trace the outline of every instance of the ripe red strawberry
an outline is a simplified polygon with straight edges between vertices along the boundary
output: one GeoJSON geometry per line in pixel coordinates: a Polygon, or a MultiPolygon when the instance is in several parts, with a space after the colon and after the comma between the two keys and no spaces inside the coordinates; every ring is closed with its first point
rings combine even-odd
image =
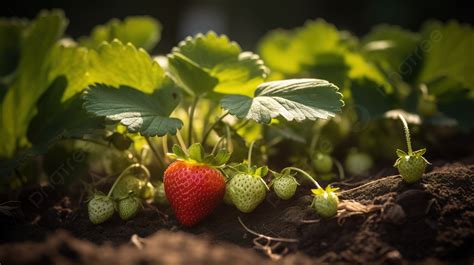
{"type": "Polygon", "coordinates": [[[229,157],[226,151],[220,152],[215,156],[206,156],[204,159],[204,152],[200,144],[193,144],[189,150],[189,155],[186,155],[178,146],[174,145],[173,150],[180,160],[173,162],[167,169],[164,174],[164,187],[167,199],[175,213],[176,217],[181,224],[187,226],[192,226],[196,224],[212,213],[215,208],[222,200],[225,194],[226,184],[224,176],[215,166],[221,165],[227,161],[229,157]]]}

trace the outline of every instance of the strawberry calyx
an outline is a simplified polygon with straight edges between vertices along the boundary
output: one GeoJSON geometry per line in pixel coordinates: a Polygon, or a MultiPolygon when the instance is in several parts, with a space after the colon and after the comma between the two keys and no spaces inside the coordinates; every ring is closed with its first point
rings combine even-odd
{"type": "Polygon", "coordinates": [[[268,174],[269,170],[267,166],[264,166],[258,167],[254,165],[249,166],[249,164],[245,162],[240,163],[232,165],[226,165],[225,167],[226,169],[230,169],[234,171],[232,175],[234,176],[240,174],[244,174],[249,175],[260,180],[265,186],[269,191],[269,187],[268,185],[263,178],[264,177],[268,174]]]}
{"type": "Polygon", "coordinates": [[[179,145],[175,144],[172,148],[173,153],[168,153],[167,156],[173,159],[184,161],[188,162],[188,163],[205,165],[217,168],[223,167],[230,157],[230,153],[226,149],[222,149],[218,150],[215,154],[210,152],[210,154],[206,153],[203,147],[200,143],[194,143],[186,151],[179,145]]]}
{"type": "Polygon", "coordinates": [[[329,185],[324,189],[321,187],[316,188],[318,189],[311,189],[312,194],[315,196],[320,196],[327,197],[329,194],[334,193],[338,193],[336,192],[340,189],[338,187],[334,188],[329,185]]]}
{"type": "Polygon", "coordinates": [[[271,187],[275,181],[282,178],[291,178],[297,185],[301,185],[300,184],[296,179],[295,177],[297,173],[295,172],[292,173],[288,170],[284,170],[281,172],[280,173],[270,170],[273,176],[273,178],[270,184],[271,187]]]}
{"type": "Polygon", "coordinates": [[[419,150],[411,152],[412,153],[407,153],[404,151],[400,149],[397,149],[396,152],[398,158],[395,162],[393,167],[397,167],[400,163],[403,160],[401,159],[409,160],[413,158],[422,158],[426,164],[430,165],[431,163],[425,158],[423,156],[426,152],[426,148],[424,148],[419,150]]]}

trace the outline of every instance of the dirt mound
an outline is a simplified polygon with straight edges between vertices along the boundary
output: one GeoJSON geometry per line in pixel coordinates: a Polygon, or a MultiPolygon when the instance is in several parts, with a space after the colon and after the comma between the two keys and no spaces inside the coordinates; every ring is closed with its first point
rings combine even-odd
{"type": "Polygon", "coordinates": [[[351,212],[329,220],[321,220],[308,206],[311,200],[308,188],[302,187],[294,200],[280,201],[272,195],[252,214],[243,214],[232,208],[222,205],[204,222],[194,228],[182,228],[176,223],[169,209],[158,209],[149,205],[133,220],[123,223],[117,216],[107,223],[96,226],[89,223],[86,213],[80,205],[75,205],[75,199],[62,198],[31,220],[21,222],[2,219],[2,244],[0,248],[0,261],[5,264],[112,264],[258,264],[274,263],[267,256],[278,259],[280,254],[284,257],[276,261],[281,264],[451,264],[471,264],[474,256],[474,166],[454,164],[435,169],[424,177],[420,183],[409,185],[404,183],[398,175],[377,179],[352,189],[343,191],[340,196],[342,200],[354,200],[370,207],[370,212],[355,215],[351,212]],[[262,238],[255,244],[254,235],[246,231],[238,220],[238,216],[251,229],[271,237],[296,239],[298,242],[269,242],[262,238]],[[258,251],[252,250],[254,246],[260,246],[258,251]],[[36,242],[12,242],[29,240],[36,242]]]}

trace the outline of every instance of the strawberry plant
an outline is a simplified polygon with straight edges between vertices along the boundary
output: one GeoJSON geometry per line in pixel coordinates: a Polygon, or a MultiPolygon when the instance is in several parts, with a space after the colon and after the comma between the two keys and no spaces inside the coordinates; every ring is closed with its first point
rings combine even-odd
{"type": "MultiPolygon", "coordinates": [[[[453,32],[473,30],[458,23],[427,23],[419,34],[390,26],[377,27],[361,40],[322,20],[309,21],[302,27],[291,30],[275,30],[263,37],[258,46],[258,54],[244,50],[226,36],[210,31],[185,38],[166,54],[150,55],[160,38],[162,26],[157,20],[144,16],[129,17],[122,20],[115,19],[94,28],[89,36],[83,36],[75,40],[62,38],[68,21],[60,10],[43,12],[30,22],[11,21],[0,24],[16,35],[15,53],[19,53],[15,68],[6,64],[1,67],[1,85],[8,88],[2,97],[0,137],[9,141],[0,142],[0,155],[9,177],[1,180],[11,186],[25,184],[22,167],[27,158],[51,152],[55,146],[68,146],[69,150],[87,150],[88,158],[84,164],[112,176],[124,169],[107,195],[95,194],[88,205],[91,221],[98,223],[105,221],[117,210],[122,220],[134,217],[143,201],[154,202],[164,206],[169,203],[181,225],[193,226],[207,217],[222,200],[243,212],[252,212],[263,202],[271,189],[282,200],[292,199],[300,182],[296,174],[302,174],[306,180],[316,185],[314,207],[322,217],[334,216],[338,199],[332,188],[322,189],[306,169],[319,181],[332,181],[337,174],[344,179],[344,167],[351,176],[367,173],[380,153],[398,144],[389,118],[395,107],[413,114],[420,125],[437,124],[453,121],[469,129],[468,119],[452,111],[453,105],[470,109],[473,94],[461,89],[445,98],[452,87],[472,87],[472,81],[464,76],[462,67],[442,69],[438,66],[448,59],[440,52],[456,40],[463,49],[467,40],[462,36],[453,34],[453,39],[433,40],[433,49],[424,53],[423,64],[409,74],[400,74],[397,67],[404,64],[422,42],[438,31],[449,36],[453,32]],[[279,172],[269,169],[283,149],[285,158],[281,161],[296,164],[279,172]],[[341,115],[331,120],[343,107],[343,94],[349,106],[341,115]],[[349,142],[359,150],[346,152],[344,148],[349,142]],[[337,158],[348,154],[343,167],[337,158]],[[22,43],[38,43],[38,50],[22,43]],[[254,141],[259,142],[259,149],[253,150],[254,141]],[[251,162],[252,151],[259,161],[251,162]],[[18,109],[14,118],[8,115],[18,109]],[[140,168],[139,172],[133,172],[130,168],[140,168]]],[[[407,128],[408,153],[399,150],[396,165],[406,182],[413,182],[420,178],[426,167],[423,150],[412,152],[407,128]]],[[[455,52],[459,65],[468,65],[465,59],[455,52]]],[[[98,187],[93,179],[90,184],[94,189],[98,187]]]]}
{"type": "Polygon", "coordinates": [[[427,150],[425,148],[415,151],[412,150],[410,134],[409,130],[408,125],[404,117],[400,114],[400,118],[403,124],[408,151],[408,153],[403,151],[404,150],[397,149],[396,153],[398,157],[394,165],[398,170],[400,174],[404,180],[408,183],[412,183],[417,181],[421,178],[425,171],[427,165],[430,164],[423,156],[427,150]]]}

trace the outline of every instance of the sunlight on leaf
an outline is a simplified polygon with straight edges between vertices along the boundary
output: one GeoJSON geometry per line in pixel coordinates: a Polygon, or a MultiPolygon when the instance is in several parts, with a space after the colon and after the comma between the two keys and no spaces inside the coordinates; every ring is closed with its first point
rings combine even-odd
{"type": "Polygon", "coordinates": [[[118,89],[108,85],[98,84],[93,85],[88,89],[84,95],[84,108],[89,112],[99,116],[104,116],[108,120],[119,122],[126,126],[129,132],[133,133],[138,132],[145,136],[162,136],[166,134],[174,135],[181,128],[183,124],[181,120],[168,117],[178,104],[180,100],[179,90],[170,79],[166,79],[162,87],[151,94],[146,94],[133,88],[126,86],[120,86],[118,89]]]}
{"type": "Polygon", "coordinates": [[[193,37],[188,37],[177,46],[168,57],[170,70],[178,83],[191,94],[199,96],[214,92],[225,94],[236,94],[251,95],[257,84],[261,83],[266,78],[268,71],[258,56],[249,52],[242,52],[237,43],[231,41],[224,35],[218,35],[211,31],[206,34],[198,34],[193,37]]]}
{"type": "Polygon", "coordinates": [[[48,12],[41,12],[35,20],[26,28],[21,41],[20,54],[20,59],[17,70],[18,74],[5,96],[1,106],[0,129],[0,139],[9,139],[0,142],[0,156],[12,157],[17,147],[27,145],[26,135],[27,127],[29,122],[35,114],[35,106],[36,102],[48,86],[46,75],[48,70],[47,59],[51,52],[55,43],[63,33],[67,24],[67,20],[61,11],[56,10],[48,12]]]}
{"type": "Polygon", "coordinates": [[[314,120],[318,118],[325,119],[335,116],[335,112],[340,111],[343,105],[342,94],[338,93],[338,88],[334,85],[324,80],[312,79],[289,79],[291,80],[274,81],[261,84],[257,89],[253,98],[241,95],[229,95],[224,97],[221,101],[221,106],[229,111],[231,114],[243,119],[251,119],[261,123],[269,124],[273,118],[282,116],[287,120],[303,121],[304,119],[314,120]]]}
{"type": "Polygon", "coordinates": [[[104,25],[96,26],[92,31],[91,36],[85,37],[81,37],[79,40],[80,45],[88,48],[97,49],[104,41],[109,42],[117,39],[124,43],[131,43],[135,46],[150,51],[154,48],[160,39],[162,27],[160,23],[154,18],[147,16],[132,16],[126,18],[122,21],[115,19],[111,20],[104,25]]]}

